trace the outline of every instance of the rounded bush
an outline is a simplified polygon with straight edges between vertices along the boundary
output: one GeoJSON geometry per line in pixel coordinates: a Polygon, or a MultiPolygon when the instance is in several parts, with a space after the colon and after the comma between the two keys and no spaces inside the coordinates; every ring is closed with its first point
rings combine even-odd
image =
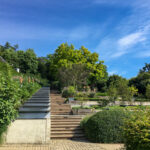
{"type": "Polygon", "coordinates": [[[124,117],[125,119],[128,115],[128,113],[122,109],[118,109],[114,110],[106,110],[99,112],[92,116],[87,120],[83,122],[82,125],[84,129],[86,135],[89,140],[93,142],[110,143],[118,143],[123,142],[123,133],[122,135],[123,130],[122,128],[124,121],[124,117]],[[83,123],[85,122],[85,124],[83,123]]]}
{"type": "Polygon", "coordinates": [[[76,92],[75,88],[72,86],[68,86],[70,87],[64,88],[64,90],[62,92],[62,96],[66,98],[74,96],[76,92]]]}

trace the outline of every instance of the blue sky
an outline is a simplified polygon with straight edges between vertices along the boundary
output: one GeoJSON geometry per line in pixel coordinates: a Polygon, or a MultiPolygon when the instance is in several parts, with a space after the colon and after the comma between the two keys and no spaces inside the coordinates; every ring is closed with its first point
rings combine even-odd
{"type": "Polygon", "coordinates": [[[142,68],[146,62],[149,63],[150,53],[150,0],[79,0],[0,0],[0,44],[3,44],[8,41],[13,44],[19,44],[19,48],[22,49],[33,48],[38,56],[45,56],[50,53],[53,53],[54,51],[61,43],[66,42],[74,44],[75,48],[79,48],[83,45],[93,52],[97,52],[100,56],[100,60],[104,60],[106,65],[107,65],[109,74],[118,74],[128,78],[136,76],[140,68],[142,68]]]}

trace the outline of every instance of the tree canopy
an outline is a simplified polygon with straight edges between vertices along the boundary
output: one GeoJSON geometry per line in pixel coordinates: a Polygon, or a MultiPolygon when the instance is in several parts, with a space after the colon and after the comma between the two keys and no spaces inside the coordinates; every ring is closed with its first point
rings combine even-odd
{"type": "Polygon", "coordinates": [[[98,83],[108,77],[106,65],[105,67],[104,62],[99,60],[99,55],[96,53],[91,53],[88,49],[83,46],[82,45],[80,49],[75,49],[73,45],[68,45],[67,43],[63,43],[56,49],[54,54],[52,54],[48,55],[49,67],[49,78],[55,81],[59,80],[58,71],[60,68],[64,67],[69,68],[67,67],[72,67],[73,64],[82,64],[86,65],[86,68],[91,71],[90,72],[88,80],[88,84],[95,86],[98,83]]]}

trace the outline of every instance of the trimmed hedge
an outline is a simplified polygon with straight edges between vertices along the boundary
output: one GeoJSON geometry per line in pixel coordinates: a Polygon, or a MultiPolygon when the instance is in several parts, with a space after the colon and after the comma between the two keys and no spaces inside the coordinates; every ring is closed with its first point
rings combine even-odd
{"type": "Polygon", "coordinates": [[[93,142],[108,143],[122,143],[123,141],[123,131],[122,127],[124,123],[124,118],[126,118],[129,116],[129,112],[122,109],[117,109],[113,110],[106,110],[99,112],[92,116],[88,118],[84,119],[83,120],[81,123],[83,128],[85,132],[85,134],[89,140],[93,142]]]}

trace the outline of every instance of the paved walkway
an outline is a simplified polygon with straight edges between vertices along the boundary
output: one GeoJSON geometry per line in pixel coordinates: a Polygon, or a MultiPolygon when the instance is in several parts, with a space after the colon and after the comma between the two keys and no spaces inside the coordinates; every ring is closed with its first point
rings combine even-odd
{"type": "Polygon", "coordinates": [[[5,145],[0,147],[0,150],[120,150],[123,145],[119,144],[97,144],[84,141],[80,141],[64,140],[51,140],[51,142],[49,144],[45,145],[29,145],[25,144],[19,145],[5,145]]]}

